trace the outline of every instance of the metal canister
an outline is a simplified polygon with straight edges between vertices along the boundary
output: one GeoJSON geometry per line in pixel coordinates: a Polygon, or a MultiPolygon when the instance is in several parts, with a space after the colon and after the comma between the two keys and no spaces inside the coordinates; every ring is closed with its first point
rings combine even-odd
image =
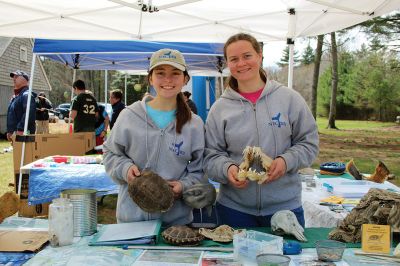
{"type": "Polygon", "coordinates": [[[97,230],[97,211],[96,190],[86,189],[72,189],[68,190],[61,191],[61,197],[70,199],[70,200],[73,205],[74,235],[75,236],[86,236],[94,234],[97,230]]]}

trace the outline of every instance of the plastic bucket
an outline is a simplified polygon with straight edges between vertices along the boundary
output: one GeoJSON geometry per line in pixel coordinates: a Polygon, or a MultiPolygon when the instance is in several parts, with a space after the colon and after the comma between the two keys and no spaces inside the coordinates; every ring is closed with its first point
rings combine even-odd
{"type": "Polygon", "coordinates": [[[94,234],[97,230],[97,209],[96,194],[96,190],[86,189],[72,189],[70,190],[63,190],[61,193],[61,197],[70,199],[70,200],[73,205],[74,236],[88,236],[94,234]]]}

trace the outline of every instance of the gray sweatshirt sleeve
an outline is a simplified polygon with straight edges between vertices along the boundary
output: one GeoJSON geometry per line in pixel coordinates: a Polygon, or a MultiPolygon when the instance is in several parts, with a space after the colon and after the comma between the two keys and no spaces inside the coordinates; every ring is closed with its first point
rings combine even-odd
{"type": "Polygon", "coordinates": [[[224,124],[219,116],[218,112],[215,108],[211,108],[211,110],[208,116],[205,127],[205,144],[206,142],[204,165],[204,170],[208,177],[209,178],[217,182],[224,184],[228,184],[227,174],[227,170],[229,166],[237,163],[229,157],[226,151],[227,150],[226,143],[224,136],[224,124]]]}
{"type": "Polygon", "coordinates": [[[290,112],[290,116],[289,118],[292,124],[292,146],[279,156],[285,159],[287,167],[287,172],[295,172],[302,168],[308,167],[312,164],[319,152],[319,142],[318,131],[315,120],[304,99],[300,95],[296,93],[294,97],[290,100],[294,103],[290,105],[296,108],[290,112]]]}
{"type": "Polygon", "coordinates": [[[192,149],[192,156],[190,161],[187,167],[187,175],[180,179],[183,187],[183,191],[185,191],[185,188],[189,188],[192,185],[198,183],[203,183],[206,181],[204,177],[203,167],[204,149],[205,142],[204,139],[204,124],[202,120],[198,117],[192,119],[191,123],[195,124],[191,131],[192,149]]]}
{"type": "Polygon", "coordinates": [[[105,169],[107,173],[113,180],[115,182],[119,184],[123,184],[127,183],[127,172],[130,166],[131,166],[135,163],[125,154],[125,146],[123,142],[124,138],[121,131],[119,127],[114,127],[110,135],[107,140],[103,145],[103,162],[105,169]]]}

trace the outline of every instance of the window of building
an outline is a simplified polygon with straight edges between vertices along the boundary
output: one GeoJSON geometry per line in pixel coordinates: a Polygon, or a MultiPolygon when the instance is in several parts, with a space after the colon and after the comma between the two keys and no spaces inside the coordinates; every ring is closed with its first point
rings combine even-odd
{"type": "Polygon", "coordinates": [[[20,61],[27,62],[28,60],[28,51],[26,46],[20,46],[20,61]]]}

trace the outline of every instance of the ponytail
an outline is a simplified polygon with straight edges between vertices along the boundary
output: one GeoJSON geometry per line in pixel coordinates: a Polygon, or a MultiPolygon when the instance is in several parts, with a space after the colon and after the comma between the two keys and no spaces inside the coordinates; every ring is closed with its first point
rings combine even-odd
{"type": "Polygon", "coordinates": [[[192,116],[192,114],[191,110],[184,99],[183,93],[181,91],[177,96],[176,101],[177,99],[176,119],[176,132],[180,134],[185,123],[186,123],[191,120],[192,116]]]}

